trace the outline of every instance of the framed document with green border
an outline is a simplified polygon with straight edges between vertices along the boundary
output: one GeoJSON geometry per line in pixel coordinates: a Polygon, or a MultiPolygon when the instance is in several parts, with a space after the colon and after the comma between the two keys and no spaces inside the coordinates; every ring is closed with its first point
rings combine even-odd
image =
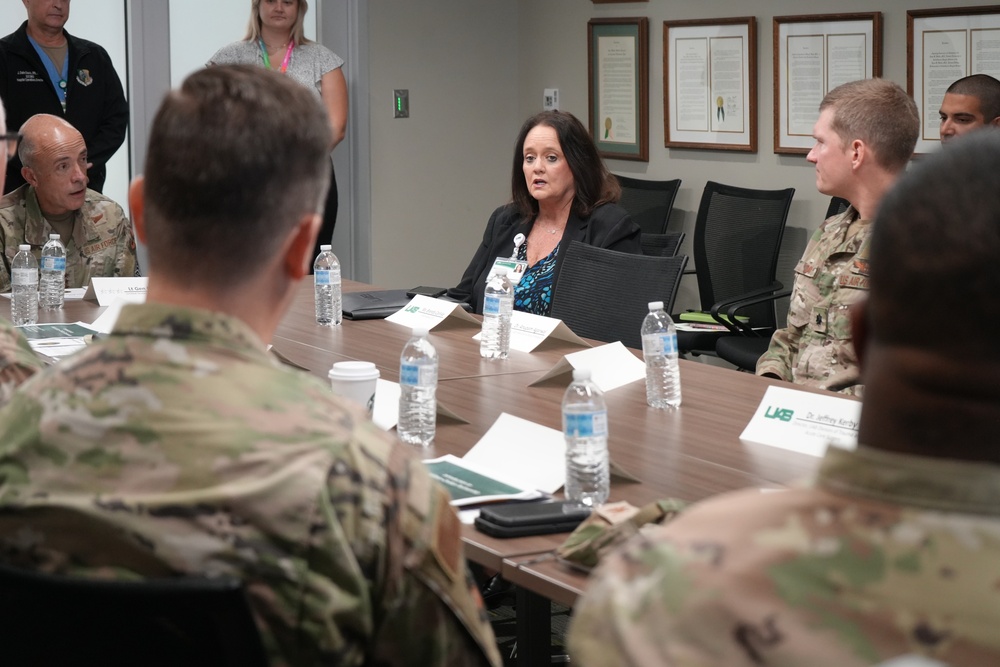
{"type": "Polygon", "coordinates": [[[588,22],[589,126],[591,135],[603,157],[648,162],[648,19],[644,17],[628,18],[593,19],[588,22]]]}

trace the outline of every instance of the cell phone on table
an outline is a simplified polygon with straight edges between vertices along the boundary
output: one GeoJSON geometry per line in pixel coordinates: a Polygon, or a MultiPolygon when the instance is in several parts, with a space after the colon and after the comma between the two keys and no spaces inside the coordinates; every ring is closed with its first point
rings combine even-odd
{"type": "Polygon", "coordinates": [[[410,289],[406,293],[407,298],[412,298],[417,295],[427,296],[432,298],[436,298],[446,293],[448,288],[425,286],[419,286],[410,289]]]}
{"type": "Polygon", "coordinates": [[[568,532],[573,530],[591,514],[591,508],[569,501],[511,503],[482,509],[474,522],[477,529],[486,534],[496,537],[513,537],[568,532]]]}

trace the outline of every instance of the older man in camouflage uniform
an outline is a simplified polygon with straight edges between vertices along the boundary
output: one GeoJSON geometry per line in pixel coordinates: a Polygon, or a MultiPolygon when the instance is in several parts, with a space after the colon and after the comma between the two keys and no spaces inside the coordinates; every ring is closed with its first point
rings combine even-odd
{"type": "Polygon", "coordinates": [[[870,222],[882,198],[906,166],[916,143],[920,123],[915,104],[898,85],[877,78],[844,84],[830,92],[820,104],[820,116],[814,128],[815,145],[806,158],[816,165],[817,188],[821,193],[846,199],[851,205],[845,212],[827,219],[814,234],[796,268],[786,327],[775,332],[767,351],[759,360],[756,373],[808,386],[860,395],[863,389],[858,383],[857,358],[851,340],[848,307],[862,298],[868,287],[867,243],[871,229],[870,222]]]}
{"type": "Polygon", "coordinates": [[[3,259],[0,269],[0,291],[10,291],[10,265],[21,244],[30,244],[37,259],[50,233],[59,233],[66,250],[66,287],[85,287],[92,277],[137,276],[136,248],[131,224],[120,205],[103,195],[87,188],[87,147],[80,133],[62,118],[40,113],[29,119],[21,129],[22,138],[18,153],[24,165],[22,171],[27,183],[0,199],[0,243],[3,259]]]}
{"type": "Polygon", "coordinates": [[[1000,188],[1000,134],[956,140],[954,147],[921,163],[885,198],[873,230],[870,298],[851,310],[866,389],[857,450],[828,449],[812,487],[766,493],[756,490],[729,494],[695,505],[674,521],[639,537],[601,564],[577,608],[569,642],[574,663],[586,666],[754,667],[758,666],[861,667],[941,664],[956,667],[1000,665],[1000,441],[1000,352],[993,325],[1000,320],[1000,215],[1000,188]],[[977,314],[947,336],[915,318],[930,305],[945,303],[977,314]]]}
{"type": "MultiPolygon", "coordinates": [[[[14,389],[43,366],[38,357],[34,354],[23,335],[5,318],[0,317],[0,406],[5,405],[9,400],[14,389]]],[[[17,142],[16,135],[7,133],[4,106],[0,100],[0,134],[4,135],[0,145],[4,153],[3,162],[9,161],[16,149],[17,142]]],[[[2,191],[6,174],[5,170],[0,170],[0,191],[2,191]]]]}
{"type": "Polygon", "coordinates": [[[445,491],[430,479],[421,462],[313,377],[278,363],[265,347],[310,265],[328,178],[330,131],[323,109],[309,91],[277,73],[250,67],[215,67],[195,73],[165,99],[152,125],[145,176],[132,183],[130,201],[138,232],[150,249],[148,303],[124,308],[110,336],[30,380],[0,414],[0,558],[20,566],[78,574],[162,577],[188,573],[242,577],[274,665],[499,665],[498,651],[462,554],[461,526],[445,491]]]}

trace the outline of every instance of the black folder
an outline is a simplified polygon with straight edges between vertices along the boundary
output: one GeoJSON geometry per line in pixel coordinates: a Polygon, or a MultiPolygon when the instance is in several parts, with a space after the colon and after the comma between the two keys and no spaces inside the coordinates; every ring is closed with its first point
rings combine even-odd
{"type": "Polygon", "coordinates": [[[342,301],[343,316],[348,319],[357,320],[385,318],[401,309],[412,299],[407,296],[407,289],[400,289],[396,290],[380,290],[361,292],[352,292],[343,294],[342,301]]]}

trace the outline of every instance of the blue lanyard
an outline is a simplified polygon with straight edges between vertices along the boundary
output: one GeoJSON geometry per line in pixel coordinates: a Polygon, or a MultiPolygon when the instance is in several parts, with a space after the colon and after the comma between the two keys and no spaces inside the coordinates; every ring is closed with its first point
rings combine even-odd
{"type": "Polygon", "coordinates": [[[57,70],[55,64],[49,56],[34,39],[29,36],[28,39],[36,51],[43,63],[45,67],[64,112],[66,109],[66,98],[67,80],[69,59],[68,58],[69,52],[68,43],[66,54],[62,65],[61,72],[57,70]]]}

